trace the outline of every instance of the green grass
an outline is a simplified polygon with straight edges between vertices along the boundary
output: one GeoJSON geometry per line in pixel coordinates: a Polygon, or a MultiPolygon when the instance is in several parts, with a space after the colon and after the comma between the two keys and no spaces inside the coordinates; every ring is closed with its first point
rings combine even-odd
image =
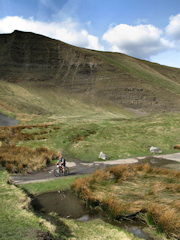
{"type": "Polygon", "coordinates": [[[68,156],[69,160],[73,160],[73,158],[77,158],[91,162],[98,160],[98,154],[102,151],[108,155],[112,159],[126,158],[131,157],[152,155],[149,151],[150,146],[154,146],[160,148],[164,153],[172,153],[178,151],[173,149],[174,145],[180,143],[180,130],[179,126],[180,118],[179,114],[165,114],[163,115],[154,115],[136,119],[122,120],[115,121],[110,119],[108,120],[97,120],[92,123],[91,121],[82,122],[82,120],[77,119],[73,121],[55,125],[60,128],[52,131],[50,133],[44,134],[45,140],[31,140],[24,142],[19,142],[19,144],[35,148],[40,146],[44,146],[54,151],[61,150],[68,156]]]}
{"type": "Polygon", "coordinates": [[[36,216],[31,212],[27,210],[28,206],[28,199],[21,189],[17,188],[13,185],[6,184],[7,178],[6,172],[0,171],[0,200],[1,198],[0,205],[0,239],[5,240],[10,240],[8,239],[15,240],[24,239],[26,240],[35,239],[37,230],[48,231],[48,228],[43,225],[40,228],[39,224],[42,218],[36,216]]]}
{"type": "MultiPolygon", "coordinates": [[[[146,156],[151,155],[149,151],[150,146],[160,147],[164,153],[171,153],[176,152],[173,148],[174,145],[180,143],[180,130],[179,126],[180,118],[179,114],[163,113],[165,114],[155,114],[136,118],[131,115],[127,111],[110,106],[106,108],[83,102],[77,95],[70,95],[52,86],[52,90],[47,93],[46,88],[33,88],[31,83],[26,83],[15,85],[1,81],[1,90],[0,97],[3,111],[9,114],[16,113],[16,119],[21,120],[21,124],[28,125],[52,123],[52,126],[47,127],[48,133],[42,134],[42,140],[37,135],[34,140],[23,141],[19,139],[18,145],[26,145],[32,148],[37,148],[43,146],[53,151],[61,150],[67,156],[70,161],[76,158],[91,162],[96,161],[101,151],[105,152],[111,159],[125,158],[139,156],[146,156]],[[54,129],[55,126],[60,129],[54,129]]],[[[33,128],[30,130],[24,129],[23,132],[36,133],[40,132],[38,128],[33,128]]]]}
{"type": "MultiPolygon", "coordinates": [[[[112,159],[126,158],[138,156],[146,156],[151,155],[149,151],[150,146],[160,147],[163,153],[172,153],[178,151],[173,149],[173,146],[180,143],[180,130],[179,126],[180,118],[179,114],[166,113],[162,114],[154,114],[143,117],[133,117],[127,111],[110,106],[106,108],[83,102],[80,98],[75,95],[68,95],[60,90],[55,88],[47,93],[47,90],[43,88],[33,88],[29,82],[23,85],[13,85],[9,83],[1,81],[1,92],[0,99],[3,99],[2,109],[6,109],[6,113],[12,114],[16,114],[16,119],[21,120],[21,125],[30,125],[51,123],[52,125],[47,128],[48,132],[43,134],[41,140],[37,135],[34,140],[23,141],[19,139],[18,145],[25,145],[33,148],[37,148],[43,146],[53,151],[62,150],[69,160],[77,158],[90,162],[98,160],[99,153],[102,151],[108,155],[112,159]],[[31,110],[35,111],[33,114],[31,110]]],[[[38,133],[38,127],[30,129],[24,129],[23,132],[38,133]]]]}
{"type": "Polygon", "coordinates": [[[145,79],[149,82],[155,83],[162,87],[163,87],[172,91],[178,94],[180,94],[180,85],[176,82],[172,81],[168,78],[161,74],[157,71],[153,71],[152,67],[148,69],[147,65],[152,66],[152,64],[150,65],[150,63],[143,61],[141,63],[135,59],[134,58],[130,58],[126,56],[123,56],[123,60],[121,60],[122,56],[118,54],[113,54],[115,55],[104,53],[98,53],[99,56],[100,54],[102,58],[109,63],[112,64],[122,70],[127,73],[129,73],[133,76],[137,77],[138,78],[145,79]]]}
{"type": "Polygon", "coordinates": [[[25,190],[30,194],[36,195],[39,194],[47,192],[56,191],[60,191],[69,190],[72,183],[78,178],[83,177],[82,175],[77,175],[75,176],[68,176],[64,178],[58,178],[55,180],[43,182],[35,183],[31,183],[20,185],[20,189],[21,188],[25,190]]]}
{"type": "MultiPolygon", "coordinates": [[[[97,161],[100,151],[105,153],[112,159],[126,158],[140,156],[150,156],[149,147],[154,146],[160,148],[165,153],[172,153],[178,151],[173,149],[174,145],[180,143],[180,130],[179,125],[180,119],[180,115],[174,113],[154,114],[143,117],[134,117],[124,110],[111,107],[104,108],[89,104],[84,103],[73,95],[69,96],[59,90],[54,92],[50,91],[47,96],[47,90],[36,88],[34,90],[28,82],[25,86],[14,85],[1,81],[2,86],[0,99],[4,99],[7,102],[11,102],[11,105],[7,105],[3,102],[6,113],[12,114],[16,114],[16,119],[21,120],[21,125],[52,124],[45,129],[44,133],[35,136],[35,140],[19,140],[18,145],[24,145],[31,148],[46,147],[53,151],[61,150],[66,155],[68,160],[73,160],[77,158],[90,162],[97,161]],[[32,115],[31,108],[36,110],[32,115]],[[18,109],[14,106],[18,101],[18,109]],[[11,95],[15,96],[14,102],[11,95]],[[41,109],[37,110],[40,103],[41,109]],[[29,109],[29,103],[32,103],[29,109]],[[22,109],[26,109],[25,113],[22,109]]],[[[35,127],[31,129],[23,129],[22,133],[35,133],[43,132],[43,128],[35,127]]]]}

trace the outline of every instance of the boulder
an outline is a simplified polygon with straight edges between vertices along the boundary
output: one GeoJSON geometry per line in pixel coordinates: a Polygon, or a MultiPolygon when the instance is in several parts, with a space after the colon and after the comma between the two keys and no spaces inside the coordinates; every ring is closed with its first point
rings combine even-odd
{"type": "Polygon", "coordinates": [[[98,158],[105,160],[110,159],[107,155],[102,152],[101,151],[98,158]]]}
{"type": "Polygon", "coordinates": [[[151,146],[153,147],[150,148],[150,152],[153,153],[162,153],[162,150],[156,147],[151,146]]]}

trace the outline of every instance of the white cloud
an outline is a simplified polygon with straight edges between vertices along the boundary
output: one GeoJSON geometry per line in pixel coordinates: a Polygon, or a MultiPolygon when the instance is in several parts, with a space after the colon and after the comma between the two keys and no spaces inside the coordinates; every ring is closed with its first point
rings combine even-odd
{"type": "MultiPolygon", "coordinates": [[[[10,33],[16,30],[27,31],[32,32],[63,41],[76,46],[97,50],[107,50],[109,43],[109,51],[120,52],[141,59],[147,59],[152,61],[156,61],[162,64],[170,65],[170,58],[174,65],[175,66],[179,66],[179,60],[176,61],[180,55],[178,50],[179,44],[177,44],[180,39],[180,13],[179,15],[171,17],[169,24],[166,29],[167,34],[174,37],[174,42],[170,42],[163,36],[164,32],[152,25],[142,24],[132,26],[125,24],[111,24],[108,31],[105,32],[102,38],[106,47],[106,49],[101,45],[98,37],[91,34],[85,29],[90,22],[83,26],[78,22],[71,19],[73,18],[67,18],[63,21],[57,21],[50,22],[36,21],[33,17],[26,19],[19,16],[10,16],[0,19],[0,33],[10,33]],[[173,53],[175,57],[173,58],[173,53]]],[[[45,3],[50,0],[40,0],[45,3]]]]}
{"type": "Polygon", "coordinates": [[[172,47],[172,43],[171,45],[166,39],[161,37],[161,36],[163,32],[159,29],[152,25],[142,25],[132,26],[125,24],[121,24],[114,27],[110,27],[108,31],[103,35],[103,40],[107,41],[110,45],[110,50],[119,52],[135,57],[139,58],[148,59],[153,55],[155,55],[168,49],[172,47]]]}
{"type": "Polygon", "coordinates": [[[166,27],[166,31],[167,35],[171,36],[172,37],[176,40],[180,40],[180,14],[179,14],[175,16],[171,16],[170,18],[170,22],[168,26],[166,27]]]}
{"type": "Polygon", "coordinates": [[[48,23],[39,21],[35,21],[32,17],[27,19],[22,18],[24,17],[15,16],[11,17],[12,16],[9,16],[2,19],[0,19],[0,33],[10,33],[14,31],[15,30],[27,31],[32,32],[60,40],[73,45],[96,50],[101,50],[105,49],[99,44],[99,40],[98,37],[91,35],[85,30],[83,30],[79,29],[79,24],[75,22],[73,22],[71,18],[67,19],[65,20],[67,21],[58,22],[54,22],[48,23]]]}

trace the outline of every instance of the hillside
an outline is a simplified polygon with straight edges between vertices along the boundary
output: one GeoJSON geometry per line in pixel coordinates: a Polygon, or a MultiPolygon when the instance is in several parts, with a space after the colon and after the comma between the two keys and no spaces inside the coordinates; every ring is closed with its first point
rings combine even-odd
{"type": "MultiPolygon", "coordinates": [[[[123,109],[135,110],[135,112],[149,113],[162,112],[180,112],[180,69],[168,67],[137,59],[119,53],[101,52],[75,47],[62,42],[32,33],[26,32],[15,31],[10,34],[0,34],[0,80],[15,84],[22,87],[27,85],[38,92],[40,88],[48,94],[58,90],[65,94],[73,96],[88,104],[92,104],[103,107],[108,105],[123,109]]],[[[1,94],[1,101],[7,102],[1,94]]],[[[13,104],[11,99],[8,104],[13,104]]],[[[41,108],[41,104],[37,107],[41,108]]]]}

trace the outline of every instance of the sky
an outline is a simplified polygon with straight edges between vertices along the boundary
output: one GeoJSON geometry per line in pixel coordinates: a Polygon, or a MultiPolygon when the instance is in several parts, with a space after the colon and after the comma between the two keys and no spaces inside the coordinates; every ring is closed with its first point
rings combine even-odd
{"type": "Polygon", "coordinates": [[[68,43],[75,46],[96,50],[103,51],[119,52],[133,57],[146,60],[168,66],[180,68],[180,0],[0,0],[0,33],[11,33],[15,30],[18,30],[37,33],[42,35],[68,43]]]}

